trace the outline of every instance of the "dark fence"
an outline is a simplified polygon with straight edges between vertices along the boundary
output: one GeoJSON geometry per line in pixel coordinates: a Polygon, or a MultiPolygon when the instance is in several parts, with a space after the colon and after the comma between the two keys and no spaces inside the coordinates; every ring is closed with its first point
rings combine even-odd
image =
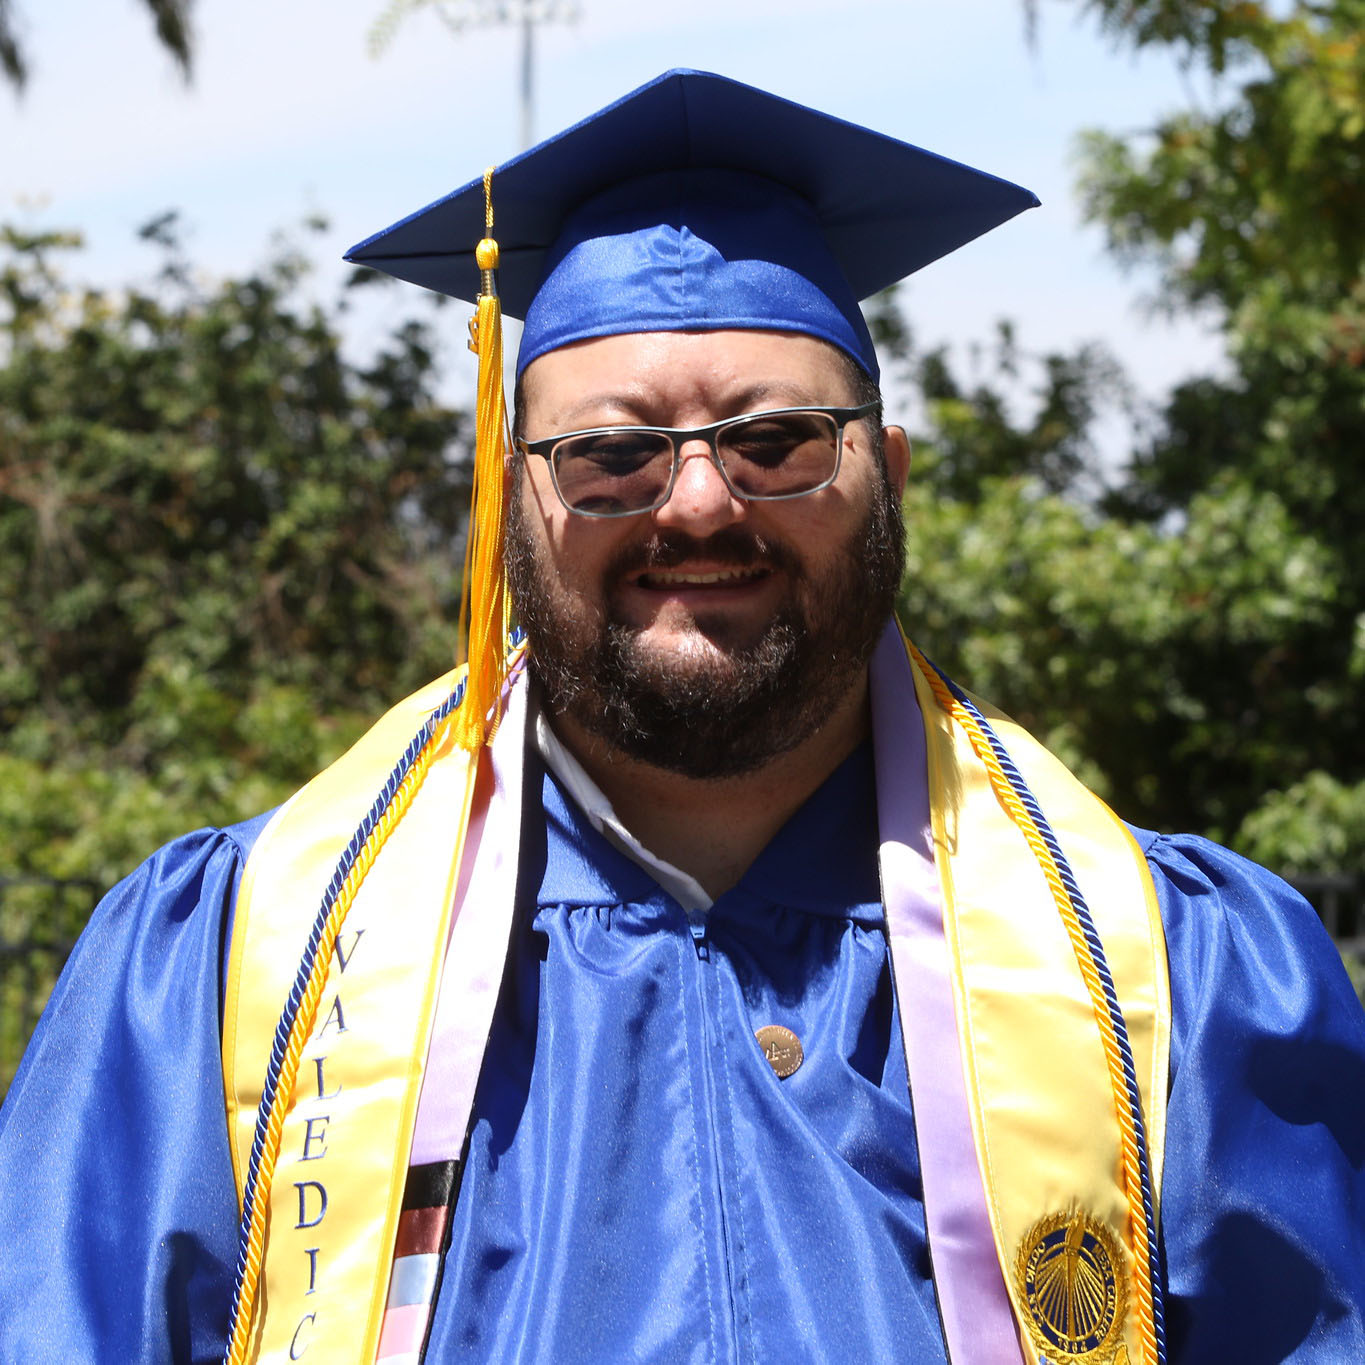
{"type": "Polygon", "coordinates": [[[1365,873],[1355,876],[1333,875],[1291,877],[1292,883],[1313,905],[1342,953],[1358,993],[1365,1005],[1365,873]]]}
{"type": "Polygon", "coordinates": [[[1288,880],[1313,904],[1328,931],[1338,943],[1357,945],[1365,940],[1365,876],[1323,875],[1319,876],[1294,876],[1288,880]]]}
{"type": "MultiPolygon", "coordinates": [[[[92,881],[0,876],[0,1099],[8,1088],[27,1042],[66,959],[102,890],[92,881]]],[[[1294,877],[1293,883],[1315,908],[1345,956],[1359,991],[1365,996],[1365,876],[1294,877]]]]}

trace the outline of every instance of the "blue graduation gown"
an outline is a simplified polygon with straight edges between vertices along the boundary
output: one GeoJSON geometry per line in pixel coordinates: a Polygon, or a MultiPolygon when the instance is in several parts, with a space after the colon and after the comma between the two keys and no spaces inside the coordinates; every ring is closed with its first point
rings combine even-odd
{"type": "Polygon", "coordinates": [[[641,867],[607,845],[550,775],[544,779],[545,837],[527,846],[522,874],[539,893],[519,925],[475,1101],[475,1118],[430,1345],[430,1360],[707,1362],[941,1360],[943,1347],[930,1273],[917,1148],[882,921],[871,749],[865,744],[799,810],[735,887],[692,921],[641,867]],[[765,1024],[785,1025],[802,1041],[805,1061],[780,1081],[753,1036],[765,1024]]]}
{"type": "MultiPolygon", "coordinates": [[[[859,872],[830,900],[828,878],[793,883],[767,854],[717,908],[700,946],[667,898],[625,859],[610,863],[550,782],[540,894],[519,929],[475,1112],[471,1154],[427,1359],[698,1359],[942,1358],[917,1198],[918,1163],[882,940],[859,872]],[[764,1022],[789,1023],[807,1046],[802,1071],[779,1083],[743,1035],[764,1022]],[[634,1115],[625,1131],[591,1109],[599,1083],[634,1115]],[[590,1027],[591,1003],[611,999],[613,1021],[590,1027]],[[649,1131],[649,1151],[622,1138],[649,1131]],[[792,1154],[818,1172],[804,1182],[792,1154]]],[[[55,1360],[217,1361],[222,1354],[237,1219],[223,1112],[218,1036],[223,954],[238,878],[263,819],[171,843],[104,900],[62,977],[0,1116],[0,1365],[55,1360]]],[[[1365,1016],[1314,913],[1274,877],[1200,838],[1143,836],[1169,942],[1174,1012],[1163,1231],[1171,1362],[1365,1360],[1365,1016]]],[[[807,871],[820,861],[819,834],[798,825],[807,871]]]]}

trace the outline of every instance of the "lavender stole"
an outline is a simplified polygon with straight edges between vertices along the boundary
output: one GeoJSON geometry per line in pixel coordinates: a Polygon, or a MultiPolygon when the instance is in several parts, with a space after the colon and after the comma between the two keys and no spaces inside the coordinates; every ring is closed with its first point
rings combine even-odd
{"type": "Polygon", "coordinates": [[[978,1163],[963,1074],[947,943],[944,938],[940,886],[932,849],[924,727],[905,648],[894,622],[885,632],[871,663],[871,693],[879,822],[882,891],[923,1176],[926,1221],[942,1320],[951,1359],[958,1365],[972,1361],[1000,1365],[1023,1360],[1012,1309],[998,1259],[978,1163]]]}

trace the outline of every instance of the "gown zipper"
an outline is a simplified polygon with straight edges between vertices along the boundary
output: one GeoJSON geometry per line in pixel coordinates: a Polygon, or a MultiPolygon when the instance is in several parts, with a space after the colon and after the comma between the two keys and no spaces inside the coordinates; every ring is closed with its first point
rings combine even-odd
{"type": "Polygon", "coordinates": [[[730,1343],[729,1357],[737,1362],[742,1358],[740,1323],[735,1285],[736,1267],[735,1251],[726,1195],[722,1139],[717,1118],[717,1090],[713,1068],[717,1048],[710,995],[717,985],[711,967],[711,948],[705,917],[690,914],[689,921],[697,966],[695,977],[701,1025],[703,1096],[712,1162],[714,1198],[724,1252],[723,1285],[730,1343]]]}

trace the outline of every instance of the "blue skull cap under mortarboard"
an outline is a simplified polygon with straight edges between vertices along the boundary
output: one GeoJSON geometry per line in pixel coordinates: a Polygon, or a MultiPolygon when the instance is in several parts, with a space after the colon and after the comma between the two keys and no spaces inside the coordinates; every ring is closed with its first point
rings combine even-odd
{"type": "MultiPolygon", "coordinates": [[[[673,70],[499,167],[493,177],[494,237],[500,248],[498,283],[504,310],[525,319],[517,375],[537,356],[579,339],[632,332],[751,329],[804,332],[835,344],[876,378],[876,357],[857,302],[1038,203],[1025,188],[718,75],[673,70]]],[[[474,301],[481,286],[474,251],[484,234],[484,194],[482,177],[352,248],[345,258],[455,297],[474,301]]]]}

